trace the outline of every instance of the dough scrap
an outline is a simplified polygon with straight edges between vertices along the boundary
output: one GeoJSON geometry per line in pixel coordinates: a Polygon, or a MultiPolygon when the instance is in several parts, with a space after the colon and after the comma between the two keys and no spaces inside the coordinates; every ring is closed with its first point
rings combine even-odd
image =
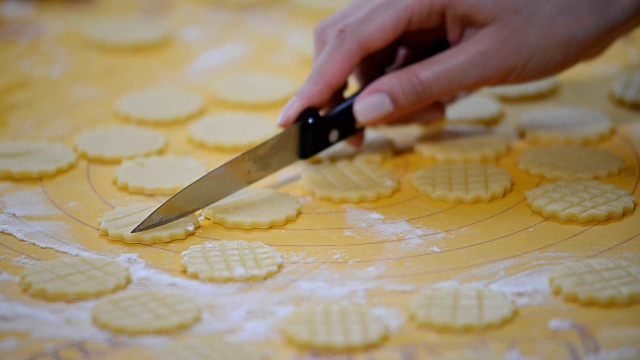
{"type": "Polygon", "coordinates": [[[533,211],[547,218],[551,218],[564,222],[575,221],[580,223],[599,222],[621,217],[633,211],[637,202],[636,198],[627,191],[610,184],[606,184],[595,180],[578,180],[570,181],[562,180],[552,183],[544,184],[525,192],[526,199],[533,211]]]}
{"type": "Polygon", "coordinates": [[[393,172],[371,163],[344,160],[338,162],[316,166],[302,173],[301,178],[301,183],[305,190],[317,198],[337,202],[347,202],[356,203],[366,201],[373,201],[390,196],[399,189],[399,182],[393,172]]]}
{"type": "Polygon", "coordinates": [[[190,337],[174,341],[167,345],[154,348],[147,351],[152,358],[158,360],[174,360],[178,359],[201,360],[261,360],[263,357],[260,351],[249,343],[239,342],[229,342],[214,336],[204,336],[195,338],[190,336],[190,337]]]}
{"type": "Polygon", "coordinates": [[[493,95],[502,99],[513,100],[520,99],[535,98],[548,95],[557,89],[558,83],[558,79],[552,76],[532,81],[520,83],[495,86],[487,88],[487,91],[493,95]]]}
{"type": "Polygon", "coordinates": [[[507,136],[476,129],[446,129],[441,132],[426,138],[414,146],[414,150],[427,158],[432,158],[440,162],[458,162],[465,161],[470,162],[487,161],[494,160],[508,152],[510,144],[510,140],[507,136]]]}
{"type": "Polygon", "coordinates": [[[92,311],[93,322],[98,326],[114,332],[134,335],[139,334],[147,334],[164,333],[189,327],[200,319],[200,309],[192,300],[181,295],[149,290],[130,290],[107,296],[96,304],[92,311]]]}
{"type": "Polygon", "coordinates": [[[114,181],[117,187],[124,190],[135,193],[152,194],[162,194],[171,195],[185,187],[202,176],[206,174],[207,170],[203,163],[190,157],[183,157],[167,155],[165,156],[154,156],[123,161],[115,170],[114,175],[114,181]]]}
{"type": "Polygon", "coordinates": [[[299,215],[301,206],[297,199],[287,194],[270,189],[246,188],[204,209],[203,215],[208,218],[213,222],[229,228],[251,229],[262,228],[269,228],[273,226],[284,225],[288,222],[296,219],[299,215]]]}
{"type": "Polygon", "coordinates": [[[77,155],[72,149],[57,143],[41,141],[6,141],[0,143],[0,178],[31,179],[54,175],[69,169],[73,167],[77,162],[77,155]]]}
{"type": "Polygon", "coordinates": [[[541,109],[524,114],[521,118],[519,126],[520,130],[526,139],[532,142],[542,144],[585,144],[597,142],[609,136],[613,133],[613,127],[610,119],[606,116],[596,111],[590,109],[577,107],[555,107],[549,108],[541,109]]]}
{"type": "Polygon", "coordinates": [[[119,125],[95,129],[84,132],[76,138],[75,147],[78,152],[89,159],[99,161],[118,162],[126,159],[158,153],[163,151],[167,144],[165,137],[160,133],[156,131],[135,126],[122,126],[119,125]]]}
{"type": "Polygon", "coordinates": [[[459,99],[447,105],[445,109],[445,117],[447,122],[452,123],[473,123],[491,125],[497,122],[503,116],[503,108],[501,103],[492,97],[480,94],[473,94],[459,99]]]}
{"type": "Polygon", "coordinates": [[[297,345],[317,350],[342,351],[361,349],[381,343],[389,334],[389,330],[383,321],[377,317],[366,307],[361,305],[348,303],[321,303],[308,305],[292,312],[283,322],[281,330],[287,339],[297,345]]]}
{"type": "Polygon", "coordinates": [[[560,294],[565,301],[577,302],[583,305],[597,305],[601,306],[620,305],[627,305],[640,299],[640,265],[609,259],[586,259],[562,264],[553,270],[549,276],[549,280],[555,294],[560,294]]]}
{"type": "Polygon", "coordinates": [[[121,97],[115,104],[115,109],[117,114],[128,120],[141,123],[156,124],[164,124],[171,123],[187,119],[196,115],[202,111],[204,107],[204,99],[200,94],[183,88],[166,86],[164,87],[154,87],[146,88],[131,92],[121,97]]]}
{"type": "Polygon", "coordinates": [[[579,145],[551,145],[549,146],[539,147],[528,150],[521,155],[518,160],[518,168],[535,176],[542,176],[549,179],[592,179],[600,177],[606,177],[619,174],[624,166],[623,160],[618,156],[607,151],[593,147],[586,147],[579,145]]]}
{"type": "Polygon", "coordinates": [[[235,111],[237,112],[222,112],[206,115],[193,121],[188,128],[188,134],[190,139],[196,144],[220,150],[243,150],[254,146],[274,135],[278,132],[275,123],[264,117],[261,113],[235,111]]]}
{"type": "Polygon", "coordinates": [[[623,75],[615,79],[611,85],[610,92],[611,97],[618,102],[629,107],[636,108],[640,107],[640,69],[623,75]]]}
{"type": "Polygon", "coordinates": [[[74,301],[92,298],[116,291],[125,287],[130,281],[129,270],[115,261],[103,258],[73,257],[75,258],[62,258],[51,261],[44,261],[32,267],[26,269],[22,275],[20,280],[23,290],[34,296],[38,296],[53,300],[74,301]]]}
{"type": "Polygon", "coordinates": [[[298,87],[298,83],[296,79],[284,74],[262,71],[252,71],[248,72],[239,72],[219,79],[210,85],[210,89],[215,97],[219,99],[233,104],[242,105],[269,105],[283,102],[290,97],[294,95],[298,87]]]}
{"type": "Polygon", "coordinates": [[[124,48],[146,47],[164,42],[169,38],[171,29],[168,24],[159,19],[143,16],[127,15],[125,16],[114,16],[95,19],[85,25],[83,29],[83,33],[87,39],[97,44],[111,47],[124,48]]]}
{"type": "Polygon", "coordinates": [[[469,203],[482,201],[486,202],[503,196],[512,189],[511,177],[507,171],[500,168],[479,163],[441,163],[416,171],[412,177],[413,184],[421,195],[434,199],[450,202],[458,202],[469,203]]]}
{"type": "Polygon", "coordinates": [[[411,298],[409,305],[409,311],[414,321],[420,325],[425,325],[444,330],[458,330],[481,329],[502,324],[513,318],[518,313],[514,302],[503,293],[488,289],[478,288],[466,285],[435,288],[411,298]]]}
{"type": "Polygon", "coordinates": [[[195,245],[183,252],[181,262],[183,269],[188,275],[202,280],[219,282],[236,281],[262,280],[278,272],[283,261],[280,255],[272,248],[260,242],[248,242],[240,240],[235,241],[227,240],[212,242],[207,242],[201,245],[195,245]]]}
{"type": "Polygon", "coordinates": [[[99,220],[99,230],[102,235],[106,235],[110,240],[118,240],[127,243],[134,243],[151,244],[168,242],[178,239],[183,239],[194,232],[200,225],[196,215],[192,214],[167,224],[148,230],[132,234],[131,231],[159,206],[155,204],[135,204],[122,207],[118,207],[111,211],[104,214],[99,220]]]}
{"type": "Polygon", "coordinates": [[[309,159],[312,162],[322,162],[326,161],[333,162],[347,159],[351,159],[379,164],[393,155],[394,151],[394,146],[392,140],[387,137],[381,132],[367,127],[364,131],[365,136],[362,144],[357,148],[344,141],[339,142],[309,159]]]}

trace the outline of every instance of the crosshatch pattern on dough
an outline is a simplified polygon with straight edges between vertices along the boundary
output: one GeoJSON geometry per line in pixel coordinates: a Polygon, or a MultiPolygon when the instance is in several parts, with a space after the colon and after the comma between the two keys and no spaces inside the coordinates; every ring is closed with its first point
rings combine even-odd
{"type": "Polygon", "coordinates": [[[174,360],[178,359],[199,360],[263,360],[260,350],[250,344],[242,342],[229,342],[214,336],[207,336],[195,337],[191,336],[175,341],[167,345],[153,348],[145,351],[156,360],[174,360]]]}
{"type": "Polygon", "coordinates": [[[112,260],[101,258],[74,257],[42,262],[32,267],[25,269],[20,281],[25,291],[32,295],[39,296],[49,299],[71,301],[93,298],[124,288],[131,280],[127,268],[112,260]]]}
{"type": "Polygon", "coordinates": [[[182,267],[189,276],[197,277],[202,280],[223,282],[232,281],[261,280],[278,272],[283,261],[280,255],[272,248],[260,242],[248,242],[241,240],[221,240],[214,242],[207,242],[201,245],[194,245],[182,253],[182,267]]]}
{"type": "Polygon", "coordinates": [[[640,300],[640,265],[626,262],[608,259],[586,259],[562,264],[555,268],[549,276],[549,280],[555,294],[560,294],[564,300],[576,302],[585,305],[598,305],[602,306],[617,305],[625,305],[640,300]]]}
{"type": "Polygon", "coordinates": [[[613,132],[613,126],[610,119],[605,115],[597,111],[586,108],[564,106],[566,107],[556,107],[544,108],[528,112],[521,117],[519,127],[520,131],[528,141],[538,144],[585,144],[594,143],[609,137],[613,132]]]}
{"type": "Polygon", "coordinates": [[[202,176],[206,174],[207,170],[206,166],[202,162],[187,156],[181,156],[166,155],[162,156],[152,156],[127,160],[121,163],[114,171],[114,184],[120,189],[135,193],[150,194],[148,195],[160,194],[171,195],[187,186],[202,176]]]}
{"type": "Polygon", "coordinates": [[[620,173],[624,166],[623,160],[618,156],[608,151],[593,147],[586,147],[579,145],[549,145],[551,146],[538,147],[530,149],[523,153],[518,160],[518,167],[522,170],[536,176],[542,176],[549,179],[591,179],[611,176],[620,173]]]}
{"type": "Polygon", "coordinates": [[[618,102],[629,107],[638,108],[640,107],[640,69],[620,76],[614,80],[611,86],[610,93],[611,97],[618,102]]]}
{"type": "Polygon", "coordinates": [[[633,211],[637,202],[636,198],[627,191],[610,184],[606,184],[595,180],[578,180],[570,181],[562,180],[552,183],[544,184],[525,192],[526,199],[532,210],[547,218],[551,218],[564,222],[574,221],[580,223],[599,222],[622,217],[633,211]]]}
{"type": "Polygon", "coordinates": [[[507,136],[496,134],[473,134],[465,135],[460,133],[457,137],[454,133],[450,132],[451,136],[443,135],[430,137],[418,143],[414,147],[415,151],[428,158],[433,158],[440,162],[459,161],[464,161],[471,162],[495,160],[500,156],[506,154],[509,148],[510,142],[507,136]]]}
{"type": "Polygon", "coordinates": [[[117,114],[128,120],[136,122],[152,124],[162,124],[171,123],[187,119],[196,115],[202,111],[204,107],[204,100],[202,96],[196,92],[179,87],[173,86],[164,86],[162,87],[153,87],[137,90],[124,95],[116,102],[115,109],[117,114]]]}
{"type": "Polygon", "coordinates": [[[190,299],[181,295],[150,290],[130,290],[107,296],[99,301],[92,310],[92,318],[96,325],[114,332],[128,334],[145,334],[164,333],[189,327],[200,319],[200,308],[190,299]]]}
{"type": "Polygon", "coordinates": [[[75,148],[82,155],[91,160],[104,161],[119,161],[130,158],[158,153],[166,148],[167,142],[165,138],[161,133],[154,130],[142,128],[137,126],[123,126],[117,125],[87,131],[78,136],[75,141],[75,148]]]}
{"type": "Polygon", "coordinates": [[[71,149],[61,144],[43,141],[5,141],[0,143],[0,178],[31,179],[54,175],[69,169],[73,167],[77,162],[77,154],[71,149]]]}

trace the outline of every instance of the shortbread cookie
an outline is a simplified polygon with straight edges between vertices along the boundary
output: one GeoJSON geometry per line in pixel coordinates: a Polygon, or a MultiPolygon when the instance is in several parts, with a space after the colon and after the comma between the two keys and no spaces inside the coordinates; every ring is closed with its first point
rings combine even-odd
{"type": "Polygon", "coordinates": [[[129,206],[119,207],[104,214],[99,220],[99,230],[102,235],[106,235],[110,240],[118,240],[127,243],[135,243],[150,244],[167,242],[178,239],[184,239],[190,234],[194,233],[200,224],[196,216],[192,214],[164,225],[148,230],[133,234],[130,232],[159,206],[155,204],[134,204],[129,206]]]}
{"type": "Polygon", "coordinates": [[[409,305],[409,311],[415,322],[421,325],[427,325],[439,329],[449,329],[458,330],[481,329],[502,324],[516,316],[517,309],[513,301],[503,293],[492,290],[463,285],[448,287],[434,288],[411,299],[409,305]]]}
{"type": "Polygon", "coordinates": [[[202,280],[219,282],[257,280],[262,280],[278,272],[282,262],[281,256],[272,248],[260,242],[254,242],[222,240],[192,246],[182,253],[181,263],[184,270],[189,276],[196,277],[202,280]]]}
{"type": "Polygon", "coordinates": [[[226,341],[215,336],[207,336],[195,337],[191,336],[175,341],[167,345],[151,348],[146,351],[154,360],[174,360],[178,359],[201,360],[259,360],[263,359],[261,352],[255,347],[248,343],[244,342],[232,342],[226,341]]]}
{"type": "Polygon", "coordinates": [[[468,203],[486,201],[501,197],[512,189],[511,177],[507,171],[496,167],[477,163],[441,163],[416,171],[412,177],[413,184],[420,194],[436,200],[468,203]]]}
{"type": "Polygon", "coordinates": [[[473,94],[459,99],[447,105],[445,109],[445,117],[447,122],[452,123],[476,123],[490,125],[498,121],[503,116],[503,108],[500,102],[491,97],[479,94],[473,94]]]}
{"type": "Polygon", "coordinates": [[[511,142],[507,136],[484,131],[465,129],[445,129],[445,130],[432,136],[425,138],[414,146],[414,150],[427,158],[436,160],[441,162],[474,161],[488,161],[497,159],[498,157],[507,153],[511,142]]]}
{"type": "Polygon", "coordinates": [[[164,136],[160,133],[156,131],[135,126],[119,126],[119,125],[86,131],[76,138],[75,145],[76,150],[82,155],[91,160],[119,162],[125,159],[159,153],[166,147],[167,142],[164,136]]]}
{"type": "Polygon", "coordinates": [[[361,305],[345,303],[334,303],[311,304],[294,311],[284,320],[281,330],[288,340],[297,345],[317,350],[342,351],[361,349],[381,343],[389,335],[389,330],[382,320],[374,315],[367,307],[361,305]]]}
{"type": "Polygon", "coordinates": [[[640,265],[608,259],[586,259],[562,264],[552,271],[549,278],[552,287],[555,294],[560,294],[564,300],[577,302],[584,305],[598,305],[602,306],[617,305],[625,305],[640,300],[640,265]]]}
{"type": "Polygon", "coordinates": [[[202,96],[195,92],[179,87],[150,87],[129,93],[121,97],[115,104],[115,109],[117,114],[131,121],[143,123],[156,124],[162,124],[171,123],[187,119],[196,115],[202,111],[204,107],[204,100],[202,96]]]}
{"type": "Polygon", "coordinates": [[[267,72],[251,71],[249,72],[240,72],[218,79],[210,85],[210,89],[215,97],[221,100],[231,103],[241,105],[268,105],[283,102],[295,94],[298,87],[298,83],[295,79],[286,74],[267,72]]]}
{"type": "Polygon", "coordinates": [[[630,107],[636,108],[640,107],[640,70],[635,70],[637,71],[627,73],[617,78],[612,84],[610,90],[610,94],[613,99],[620,103],[630,107]]]}
{"type": "Polygon", "coordinates": [[[51,261],[45,261],[26,269],[22,275],[20,281],[24,290],[32,295],[43,297],[52,300],[74,301],[97,297],[123,288],[131,281],[127,268],[112,260],[101,258],[73,257],[75,258],[62,258],[51,261]]]}
{"type": "Polygon", "coordinates": [[[511,84],[495,86],[487,88],[490,93],[502,99],[506,99],[511,100],[533,98],[544,96],[549,94],[556,90],[558,85],[558,81],[556,77],[549,77],[523,83],[511,84]]]}
{"type": "Polygon", "coordinates": [[[549,179],[591,179],[611,176],[620,173],[624,166],[623,160],[618,156],[607,151],[593,147],[586,147],[579,145],[551,145],[549,146],[539,147],[528,150],[521,155],[518,160],[518,167],[522,170],[536,176],[542,176],[549,179]]]}
{"type": "Polygon", "coordinates": [[[381,132],[367,127],[364,132],[365,137],[363,142],[359,147],[355,147],[344,141],[339,142],[318,154],[309,160],[312,162],[335,161],[349,159],[353,159],[357,161],[362,161],[375,163],[379,164],[383,161],[390,158],[394,152],[394,145],[392,141],[381,132]]]}
{"type": "Polygon", "coordinates": [[[194,143],[219,150],[241,150],[253,147],[277,133],[277,125],[260,113],[252,112],[220,112],[207,115],[193,121],[188,128],[188,133],[189,137],[194,143]]]}
{"type": "Polygon", "coordinates": [[[86,38],[97,44],[112,47],[127,48],[144,47],[158,44],[167,40],[170,35],[170,26],[165,22],[155,18],[140,16],[129,15],[125,16],[117,16],[95,19],[87,23],[84,27],[83,31],[86,38]]]}
{"type": "Polygon", "coordinates": [[[316,166],[302,173],[301,182],[305,190],[317,198],[337,202],[350,202],[354,203],[366,201],[372,201],[390,196],[399,189],[399,183],[393,172],[371,163],[344,160],[335,163],[316,166]]]}
{"type": "Polygon", "coordinates": [[[290,221],[295,220],[300,212],[301,206],[297,199],[287,194],[270,189],[246,188],[238,192],[205,208],[202,215],[216,223],[229,228],[254,229],[259,228],[268,228],[274,226],[283,225],[290,221]]]}
{"type": "Polygon", "coordinates": [[[551,218],[564,222],[574,221],[582,223],[605,221],[611,219],[620,218],[633,211],[637,202],[636,198],[627,191],[610,184],[606,184],[595,180],[580,180],[568,181],[563,180],[552,183],[544,184],[525,192],[526,198],[533,211],[547,218],[551,218]]]}
{"type": "Polygon", "coordinates": [[[207,169],[203,163],[190,157],[168,156],[154,156],[127,160],[117,167],[114,173],[114,181],[117,187],[124,190],[135,193],[152,194],[164,194],[171,195],[185,187],[207,173],[207,169]]]}
{"type": "Polygon", "coordinates": [[[72,149],[57,143],[41,141],[8,141],[4,142],[0,142],[0,178],[10,178],[21,179],[38,178],[46,176],[54,175],[69,169],[77,163],[77,155],[72,149]]]}
{"type": "Polygon", "coordinates": [[[200,309],[192,300],[181,295],[149,290],[130,290],[108,296],[97,303],[93,309],[92,316],[94,323],[99,326],[114,332],[134,335],[141,334],[165,333],[189,327],[200,319],[200,309]]]}
{"type": "Polygon", "coordinates": [[[541,144],[582,144],[593,143],[608,137],[613,131],[612,123],[608,117],[596,111],[584,108],[576,107],[556,107],[552,108],[541,109],[524,114],[521,118],[519,127],[525,138],[530,141],[541,144]]]}

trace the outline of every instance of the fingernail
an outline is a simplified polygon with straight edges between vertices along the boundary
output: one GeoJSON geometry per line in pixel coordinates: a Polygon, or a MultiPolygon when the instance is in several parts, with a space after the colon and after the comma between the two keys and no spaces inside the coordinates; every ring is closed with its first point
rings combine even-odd
{"type": "Polygon", "coordinates": [[[279,126],[283,126],[291,122],[289,120],[298,114],[292,114],[292,112],[297,106],[296,107],[297,99],[294,95],[294,97],[290,99],[284,107],[277,121],[277,125],[279,126]]]}
{"type": "Polygon", "coordinates": [[[384,117],[392,113],[395,107],[390,97],[384,93],[375,93],[357,101],[354,107],[353,111],[356,118],[360,123],[368,123],[384,117]]]}

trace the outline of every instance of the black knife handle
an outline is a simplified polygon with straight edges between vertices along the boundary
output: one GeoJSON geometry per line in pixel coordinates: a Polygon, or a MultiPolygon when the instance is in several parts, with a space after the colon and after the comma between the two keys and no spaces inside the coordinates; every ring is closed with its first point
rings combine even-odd
{"type": "Polygon", "coordinates": [[[332,145],[358,132],[362,127],[356,123],[352,108],[358,93],[346,99],[323,116],[320,115],[318,111],[312,108],[308,108],[302,112],[297,121],[301,122],[299,155],[301,159],[307,159],[317,154],[332,145]]]}

